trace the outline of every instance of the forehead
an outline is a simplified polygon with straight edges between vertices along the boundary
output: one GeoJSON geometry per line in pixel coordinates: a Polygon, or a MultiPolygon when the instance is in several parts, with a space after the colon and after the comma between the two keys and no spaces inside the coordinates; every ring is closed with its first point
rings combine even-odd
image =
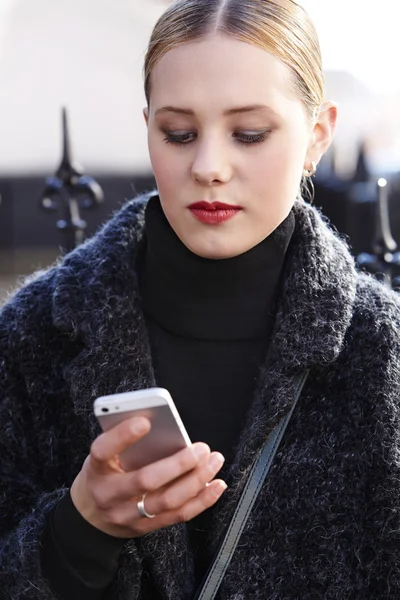
{"type": "Polygon", "coordinates": [[[176,47],[165,54],[155,66],[151,75],[151,104],[155,111],[163,105],[178,105],[200,111],[206,107],[210,110],[226,110],[233,104],[242,105],[266,104],[283,116],[296,105],[302,109],[302,103],[293,90],[293,75],[289,67],[276,57],[261,48],[225,35],[218,34],[176,47]]]}

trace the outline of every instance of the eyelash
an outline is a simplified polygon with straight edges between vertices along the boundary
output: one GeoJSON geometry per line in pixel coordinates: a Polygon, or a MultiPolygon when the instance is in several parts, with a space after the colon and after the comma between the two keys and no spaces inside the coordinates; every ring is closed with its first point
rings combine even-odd
{"type": "MultiPolygon", "coordinates": [[[[237,141],[242,144],[247,145],[256,144],[264,142],[269,136],[271,134],[271,130],[269,130],[259,134],[253,135],[244,134],[240,134],[240,137],[236,137],[237,141]]],[[[190,144],[193,140],[187,139],[190,135],[194,134],[187,133],[179,135],[175,135],[164,131],[165,136],[164,141],[169,144],[180,145],[180,146],[190,144]]]]}

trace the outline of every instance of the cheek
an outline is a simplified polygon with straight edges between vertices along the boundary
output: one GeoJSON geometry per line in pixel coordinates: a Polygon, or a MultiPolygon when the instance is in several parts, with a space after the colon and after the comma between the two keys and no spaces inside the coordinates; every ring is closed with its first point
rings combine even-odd
{"type": "Polygon", "coordinates": [[[248,161],[247,170],[249,180],[254,182],[261,192],[266,192],[268,196],[279,193],[279,197],[286,193],[291,194],[296,193],[300,183],[304,162],[304,158],[307,145],[305,141],[301,139],[297,139],[292,136],[277,136],[274,139],[267,142],[264,148],[259,154],[248,161]]]}
{"type": "Polygon", "coordinates": [[[180,180],[182,179],[184,167],[184,160],[167,145],[163,141],[159,142],[153,142],[149,141],[149,151],[152,167],[159,191],[167,198],[171,195],[175,195],[176,189],[180,187],[180,180]]]}

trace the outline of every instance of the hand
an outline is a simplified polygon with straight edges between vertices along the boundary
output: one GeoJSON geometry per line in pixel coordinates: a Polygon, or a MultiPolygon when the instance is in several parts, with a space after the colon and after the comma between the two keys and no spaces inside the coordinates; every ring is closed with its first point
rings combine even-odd
{"type": "Polygon", "coordinates": [[[211,452],[209,447],[201,442],[193,444],[170,457],[160,460],[135,471],[125,472],[119,464],[118,455],[128,446],[136,442],[149,432],[151,425],[147,419],[135,417],[126,420],[99,436],[94,442],[81,470],[71,488],[71,496],[75,506],[84,518],[95,527],[112,536],[131,538],[141,536],[154,530],[180,522],[188,521],[215,504],[227,487],[223,480],[212,480],[224,464],[224,457],[218,452],[211,452]],[[140,517],[136,504],[142,497],[146,493],[145,508],[149,514],[156,514],[155,518],[140,517]]]}

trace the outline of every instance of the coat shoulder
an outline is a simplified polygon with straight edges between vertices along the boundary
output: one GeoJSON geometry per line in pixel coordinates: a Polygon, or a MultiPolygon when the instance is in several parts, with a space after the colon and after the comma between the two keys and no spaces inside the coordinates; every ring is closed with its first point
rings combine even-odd
{"type": "Polygon", "coordinates": [[[400,295],[371,276],[363,273],[358,273],[357,276],[356,299],[355,297],[354,312],[356,317],[363,318],[368,320],[373,319],[377,326],[391,324],[396,335],[400,334],[398,327],[400,324],[400,295]]]}
{"type": "Polygon", "coordinates": [[[385,365],[385,370],[391,364],[391,373],[400,372],[400,295],[376,280],[371,276],[363,274],[357,274],[357,284],[355,301],[353,307],[353,316],[346,337],[348,350],[353,356],[357,353],[361,359],[366,360],[370,368],[374,365],[385,365]]]}
{"type": "Polygon", "coordinates": [[[44,271],[38,271],[21,282],[18,287],[13,290],[6,302],[0,309],[0,339],[5,336],[9,337],[10,341],[20,339],[22,340],[35,331],[39,334],[43,329],[47,330],[52,321],[52,301],[55,284],[59,267],[55,265],[44,271]]]}
{"type": "MultiPolygon", "coordinates": [[[[145,206],[148,200],[155,192],[150,192],[128,201],[112,215],[100,229],[80,246],[45,270],[39,270],[21,281],[17,287],[12,291],[4,304],[0,308],[0,339],[5,336],[11,339],[26,339],[27,335],[31,335],[35,333],[39,336],[48,332],[54,321],[53,307],[56,297],[58,302],[61,293],[66,293],[66,297],[71,300],[70,287],[78,294],[79,286],[68,286],[68,281],[77,280],[81,283],[96,274],[99,266],[108,260],[109,255],[121,256],[123,247],[127,253],[131,242],[127,238],[138,236],[143,228],[145,206]]],[[[111,256],[110,262],[116,257],[111,256]]]]}

